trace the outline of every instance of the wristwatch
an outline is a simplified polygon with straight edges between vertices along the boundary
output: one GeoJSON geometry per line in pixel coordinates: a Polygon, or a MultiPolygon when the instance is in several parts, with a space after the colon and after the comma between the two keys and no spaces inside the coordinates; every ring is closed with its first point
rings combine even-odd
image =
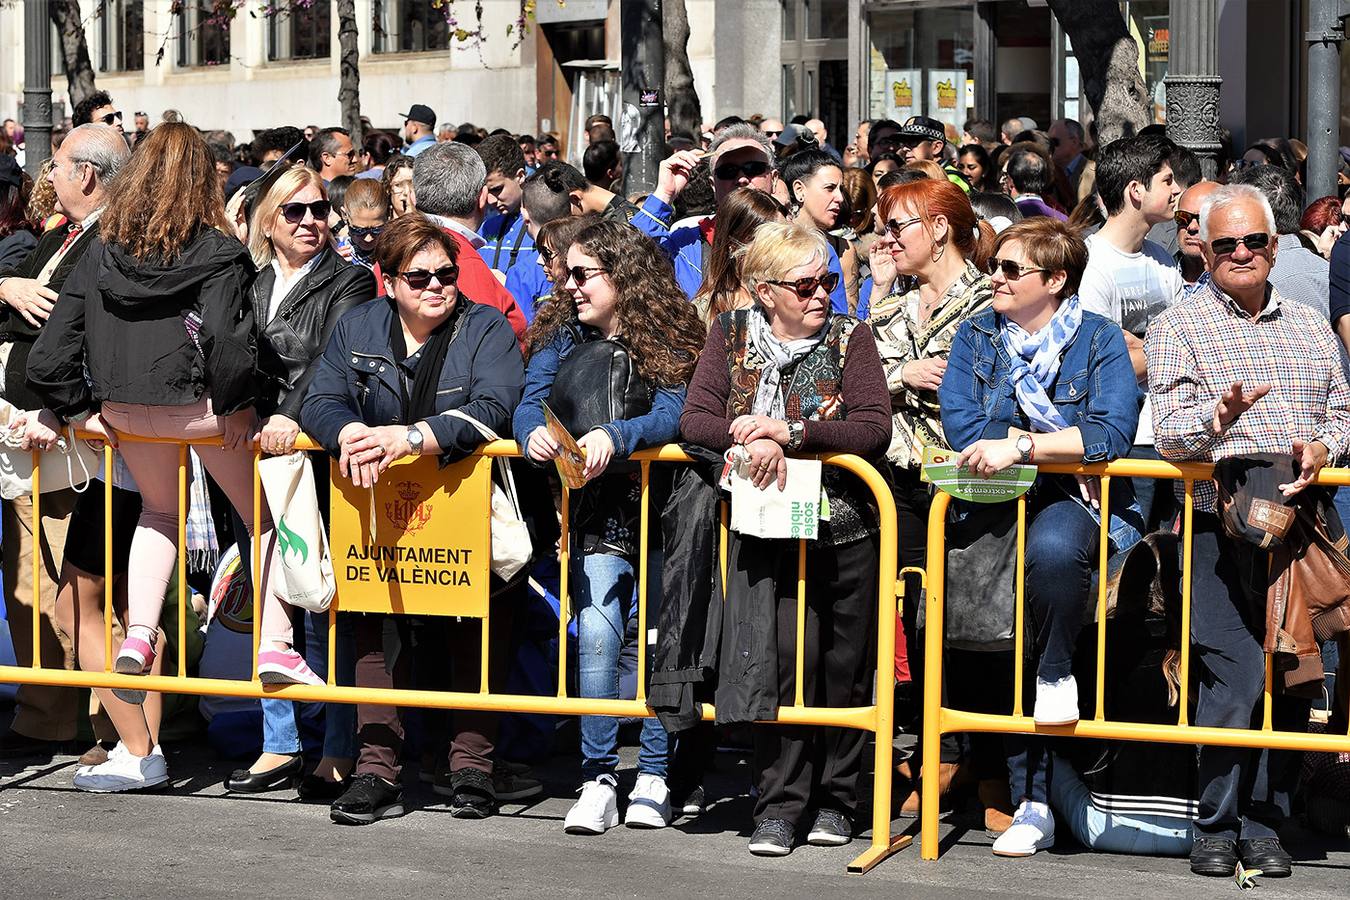
{"type": "Polygon", "coordinates": [[[796,451],[801,447],[804,441],[804,423],[799,420],[788,423],[788,428],[789,438],[786,446],[788,450],[796,451]]]}
{"type": "Polygon", "coordinates": [[[1034,442],[1030,434],[1023,433],[1016,439],[1015,446],[1020,455],[1019,462],[1022,464],[1027,464],[1031,462],[1034,456],[1034,442]]]}
{"type": "Polygon", "coordinates": [[[421,455],[425,438],[416,425],[410,425],[408,429],[406,438],[411,449],[412,455],[421,455]]]}

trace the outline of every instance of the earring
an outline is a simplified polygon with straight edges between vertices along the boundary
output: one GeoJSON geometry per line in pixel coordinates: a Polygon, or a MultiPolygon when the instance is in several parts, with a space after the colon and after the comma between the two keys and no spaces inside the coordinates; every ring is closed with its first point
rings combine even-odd
{"type": "Polygon", "coordinates": [[[933,251],[931,255],[932,261],[936,262],[942,258],[945,253],[945,244],[934,240],[933,245],[933,251]]]}

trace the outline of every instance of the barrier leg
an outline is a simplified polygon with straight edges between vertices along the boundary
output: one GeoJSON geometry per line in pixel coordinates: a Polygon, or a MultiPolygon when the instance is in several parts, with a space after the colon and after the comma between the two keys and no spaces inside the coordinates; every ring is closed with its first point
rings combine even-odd
{"type": "MultiPolygon", "coordinates": [[[[944,625],[945,533],[944,528],[949,496],[939,491],[934,497],[930,511],[927,554],[928,592],[926,600],[925,644],[925,687],[924,691],[922,764],[925,772],[936,773],[940,768],[940,744],[943,727],[941,700],[944,625]]],[[[940,778],[930,777],[922,780],[920,813],[921,833],[921,859],[936,860],[939,854],[939,828],[940,778]]]]}

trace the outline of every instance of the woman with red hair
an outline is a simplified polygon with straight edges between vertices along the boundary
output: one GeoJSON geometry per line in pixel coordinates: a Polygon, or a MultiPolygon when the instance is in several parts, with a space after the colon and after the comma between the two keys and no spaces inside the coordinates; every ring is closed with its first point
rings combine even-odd
{"type": "Polygon", "coordinates": [[[1345,231],[1350,220],[1350,202],[1344,202],[1335,195],[1329,195],[1316,200],[1307,207],[1300,221],[1299,237],[1308,248],[1314,250],[1329,261],[1332,248],[1345,231]]]}

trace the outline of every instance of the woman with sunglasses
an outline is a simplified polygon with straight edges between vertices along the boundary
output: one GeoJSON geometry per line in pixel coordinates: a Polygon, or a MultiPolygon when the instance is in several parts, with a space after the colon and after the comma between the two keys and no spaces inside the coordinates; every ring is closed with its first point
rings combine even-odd
{"type": "Polygon", "coordinates": [[[708,260],[703,285],[692,301],[701,319],[709,323],[724,312],[754,305],[753,295],[746,289],[741,274],[739,260],[760,224],[786,221],[786,210],[771,194],[752,188],[738,188],[726,197],[719,206],[717,223],[708,260]]]}
{"type": "MultiPolygon", "coordinates": [[[[577,611],[579,684],[582,697],[612,699],[618,696],[619,660],[629,620],[636,615],[638,568],[647,564],[649,597],[660,597],[659,565],[638,558],[641,481],[636,467],[610,467],[636,450],[674,441],[688,381],[701,345],[703,326],[675,280],[671,263],[654,242],[628,225],[602,219],[581,231],[566,252],[568,279],[538,311],[527,337],[530,350],[524,395],[514,415],[513,431],[528,460],[543,466],[558,456],[561,447],[545,428],[544,403],[583,406],[584,397],[559,397],[570,390],[595,390],[595,381],[575,372],[563,379],[570,357],[593,342],[612,341],[622,346],[649,402],[625,401],[622,418],[594,422],[576,439],[586,455],[584,474],[587,484],[572,496],[570,534],[574,544],[572,598],[577,611]]],[[[610,716],[582,716],[582,794],[565,817],[565,831],[576,834],[600,834],[617,824],[618,721],[610,716]]],[[[672,813],[667,778],[670,756],[668,735],[657,719],[647,718],[641,731],[637,781],[629,797],[625,820],[630,827],[659,828],[670,824],[672,813]]],[[[611,398],[598,418],[608,417],[616,405],[611,398]]]]}
{"type": "MultiPolygon", "coordinates": [[[[390,218],[391,213],[389,195],[381,181],[374,179],[358,178],[348,188],[344,199],[347,217],[351,254],[349,261],[353,264],[375,271],[374,250],[378,237],[390,218]]],[[[380,281],[379,273],[375,272],[376,283],[380,281]]]]}
{"type": "MultiPolygon", "coordinates": [[[[840,277],[828,268],[829,247],[820,231],[789,222],[759,225],[742,259],[742,278],[756,305],[721,314],[712,324],[696,369],[680,424],[684,439],[720,453],[740,445],[749,456],[748,473],[758,489],[781,489],[787,478],[785,453],[843,452],[880,460],[890,439],[890,398],[870,327],[845,314],[832,314],[829,293],[840,277]]],[[[807,706],[863,706],[872,694],[879,538],[875,505],[857,480],[827,467],[823,484],[832,515],[820,524],[822,537],[806,546],[807,597],[803,698],[807,706]]],[[[751,722],[774,717],[780,704],[792,704],[795,692],[798,543],[731,534],[728,549],[722,673],[716,698],[718,723],[751,722]]],[[[774,856],[790,854],[797,825],[812,807],[816,813],[807,842],[831,847],[851,841],[864,742],[862,732],[846,729],[772,726],[754,729],[754,755],[758,792],[750,853],[774,856]]]]}
{"type": "MultiPolygon", "coordinates": [[[[997,237],[990,260],[993,305],[962,323],[952,343],[948,367],[938,391],[945,437],[971,475],[991,475],[1015,464],[1096,463],[1125,456],[1132,444],[1139,417],[1138,389],[1133,368],[1121,329],[1107,318],[1081,309],[1076,292],[1088,260],[1086,243],[1061,222],[1035,216],[1009,227],[997,237]]],[[[1099,481],[1060,474],[1039,477],[1028,500],[1025,551],[1025,596],[1034,642],[1034,721],[1039,725],[1067,725],[1079,720],[1078,688],[1072,672],[1074,648],[1090,605],[1090,586],[1099,551],[1101,497],[1099,481]]],[[[1054,844],[1055,825],[1047,794],[1053,762],[1045,739],[1012,735],[1005,739],[1012,801],[1019,804],[1011,825],[992,845],[996,856],[1029,856],[1054,844]]],[[[1144,525],[1129,478],[1111,480],[1109,539],[1111,552],[1124,552],[1138,541],[1144,525]]]]}
{"type": "Polygon", "coordinates": [[[850,242],[832,233],[842,224],[841,217],[846,212],[846,202],[842,188],[843,169],[832,155],[817,149],[808,149],[793,154],[785,160],[780,170],[780,179],[787,191],[794,221],[808,228],[815,228],[823,234],[839,260],[844,285],[848,313],[854,312],[858,304],[858,258],[850,242]]]}
{"type": "MultiPolygon", "coordinates": [[[[497,309],[473,301],[458,291],[457,245],[453,237],[419,214],[396,218],[381,234],[374,251],[388,298],[360,306],[335,325],[301,410],[304,429],[337,460],[341,476],[366,489],[381,479],[392,462],[408,456],[435,455],[446,465],[467,457],[485,441],[472,423],[446,413],[459,410],[499,434],[505,433],[519,398],[525,370],[511,325],[497,309]]],[[[359,742],[355,774],[347,790],[332,803],[330,817],[341,824],[365,824],[404,814],[403,793],[399,781],[404,730],[400,712],[393,706],[359,704],[356,712],[359,742]]],[[[463,819],[491,816],[495,803],[491,764],[498,717],[464,710],[455,714],[450,763],[451,814],[463,819]]],[[[355,625],[355,683],[362,687],[409,687],[416,652],[407,616],[361,615],[355,625]],[[386,660],[384,635],[387,625],[400,636],[398,655],[386,660]]],[[[479,690],[479,624],[466,618],[454,632],[452,690],[479,690]]],[[[504,660],[507,648],[493,645],[489,659],[504,660]]],[[[449,648],[431,647],[433,654],[443,655],[449,648]]]]}
{"type": "MultiPolygon", "coordinates": [[[[951,449],[944,436],[937,392],[946,370],[952,339],[963,322],[989,306],[993,289],[982,267],[995,234],[991,225],[980,222],[965,192],[948,180],[931,178],[886,188],[878,202],[878,213],[884,224],[882,239],[872,248],[871,259],[874,282],[870,318],[891,394],[893,428],[887,456],[897,508],[901,567],[923,567],[926,562],[926,539],[931,490],[920,478],[925,449],[951,449]]],[[[905,604],[902,619],[904,645],[915,698],[923,696],[923,638],[916,626],[917,604],[905,604]]],[[[940,780],[944,794],[952,785],[962,759],[956,735],[944,735],[940,780]]],[[[986,829],[1000,831],[1006,824],[1000,790],[981,787],[981,798],[986,806],[986,829]]],[[[901,808],[901,815],[917,816],[920,793],[916,782],[901,808]]],[[[918,734],[922,724],[922,704],[918,704],[913,721],[903,725],[918,734]]],[[[998,784],[1005,781],[1000,771],[989,774],[998,784]]],[[[918,596],[918,581],[910,585],[910,596],[918,596]]]]}
{"type": "MultiPolygon", "coordinates": [[[[331,208],[321,176],[312,169],[296,165],[280,175],[258,203],[249,228],[251,254],[260,271],[250,291],[257,329],[259,397],[258,410],[263,419],[259,440],[263,454],[290,454],[300,433],[301,405],[331,334],[342,315],[375,297],[375,281],[368,269],[348,264],[333,247],[329,227],[331,208]]],[[[227,790],[248,794],[289,788],[301,775],[301,704],[279,699],[263,699],[263,751],[250,767],[234,771],[224,783],[227,790]]],[[[354,758],[355,724],[350,707],[332,703],[327,709],[325,754],[316,771],[329,774],[329,784],[336,784],[349,772],[354,758]]],[[[327,616],[291,615],[312,660],[326,658],[327,616]]],[[[329,484],[323,459],[315,459],[315,487],[322,518],[327,518],[329,484]]],[[[340,659],[350,659],[350,646],[341,646],[340,659]]],[[[340,683],[351,684],[350,672],[340,683]]]]}

